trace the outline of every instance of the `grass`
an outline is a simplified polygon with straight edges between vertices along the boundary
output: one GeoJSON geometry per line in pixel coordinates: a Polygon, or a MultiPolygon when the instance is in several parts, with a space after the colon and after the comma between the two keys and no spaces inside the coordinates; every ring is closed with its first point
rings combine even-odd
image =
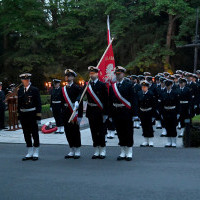
{"type": "Polygon", "coordinates": [[[198,124],[196,123],[200,124],[200,115],[195,116],[192,120],[192,123],[198,124]]]}

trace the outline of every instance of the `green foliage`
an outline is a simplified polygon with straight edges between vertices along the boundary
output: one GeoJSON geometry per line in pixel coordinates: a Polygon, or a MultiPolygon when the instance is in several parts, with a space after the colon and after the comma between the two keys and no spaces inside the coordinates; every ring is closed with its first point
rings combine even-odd
{"type": "MultiPolygon", "coordinates": [[[[194,126],[190,128],[190,147],[200,147],[200,127],[198,126],[194,126]]],[[[185,146],[187,145],[186,140],[186,136],[184,133],[183,142],[184,146],[185,146]]]]}
{"type": "Polygon", "coordinates": [[[41,88],[44,86],[44,79],[49,81],[54,77],[62,78],[64,69],[67,68],[72,68],[77,71],[82,75],[86,72],[88,65],[96,65],[107,45],[107,29],[106,21],[107,15],[110,15],[111,32],[115,39],[113,46],[115,56],[116,64],[126,66],[133,72],[141,72],[148,68],[152,69],[155,73],[161,70],[165,63],[165,56],[171,56],[171,60],[170,64],[174,66],[186,66],[191,65],[193,57],[193,49],[181,50],[176,49],[177,45],[185,44],[191,42],[194,36],[195,22],[195,8],[200,5],[199,0],[193,0],[189,1],[183,0],[139,0],[135,1],[117,0],[70,0],[51,0],[47,1],[41,0],[0,0],[0,7],[0,47],[0,78],[8,82],[14,82],[18,81],[18,74],[25,71],[33,73],[33,84],[41,88]],[[166,48],[166,38],[170,14],[175,22],[172,37],[172,44],[170,48],[166,48]],[[188,52],[185,56],[185,51],[188,52]]]}
{"type": "Polygon", "coordinates": [[[41,104],[43,105],[50,104],[50,95],[41,95],[41,104]]]}
{"type": "Polygon", "coordinates": [[[52,113],[52,111],[50,111],[50,104],[45,104],[47,105],[42,105],[42,119],[49,118],[53,116],[52,113]]]}

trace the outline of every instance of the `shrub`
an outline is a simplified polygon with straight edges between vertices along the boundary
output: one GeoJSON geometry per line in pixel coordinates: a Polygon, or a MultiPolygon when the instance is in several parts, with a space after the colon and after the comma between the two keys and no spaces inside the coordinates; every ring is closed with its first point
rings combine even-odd
{"type": "Polygon", "coordinates": [[[53,116],[52,113],[52,111],[50,109],[50,104],[45,104],[47,105],[42,105],[42,119],[49,118],[53,116]]]}
{"type": "Polygon", "coordinates": [[[41,104],[43,105],[50,104],[50,100],[51,96],[49,95],[41,95],[41,104]]]}

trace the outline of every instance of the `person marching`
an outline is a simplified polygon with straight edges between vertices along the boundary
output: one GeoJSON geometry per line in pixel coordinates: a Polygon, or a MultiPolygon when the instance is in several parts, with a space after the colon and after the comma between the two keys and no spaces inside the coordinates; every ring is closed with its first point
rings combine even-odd
{"type": "Polygon", "coordinates": [[[109,114],[112,118],[116,126],[116,129],[119,140],[119,144],[121,149],[121,152],[117,159],[118,160],[124,160],[131,161],[132,159],[133,134],[133,121],[137,119],[138,119],[137,114],[138,110],[137,103],[137,97],[130,82],[124,81],[124,77],[125,75],[126,69],[120,66],[115,67],[115,71],[117,82],[113,84],[110,88],[109,93],[109,108],[111,109],[109,114]]]}
{"type": "Polygon", "coordinates": [[[190,91],[188,87],[186,87],[187,81],[186,79],[182,78],[180,78],[179,81],[179,88],[177,89],[179,94],[180,106],[180,116],[179,120],[181,125],[181,132],[178,137],[183,137],[185,126],[185,120],[187,119],[191,120],[190,112],[191,108],[191,101],[192,99],[190,91]]]}
{"type": "Polygon", "coordinates": [[[64,132],[63,128],[62,111],[61,101],[62,99],[62,87],[61,89],[60,84],[61,80],[55,79],[53,81],[54,88],[51,90],[51,94],[50,109],[51,109],[53,113],[53,117],[54,117],[56,122],[57,130],[55,133],[58,133],[63,134],[64,132]]]}
{"type": "Polygon", "coordinates": [[[24,73],[19,76],[23,85],[18,91],[18,120],[20,120],[22,127],[28,151],[27,155],[21,160],[25,161],[27,160],[31,160],[35,161],[38,160],[39,154],[39,146],[40,146],[38,130],[38,124],[41,124],[41,102],[39,90],[35,87],[31,85],[30,80],[30,79],[32,75],[28,73],[24,73]],[[34,144],[32,144],[32,143],[32,138],[34,142],[34,144]]]}
{"type": "Polygon", "coordinates": [[[89,124],[92,136],[94,150],[94,154],[91,159],[99,159],[97,158],[104,159],[106,156],[106,151],[105,138],[106,132],[105,123],[108,117],[108,89],[105,83],[99,81],[98,76],[99,69],[97,67],[91,66],[89,68],[88,66],[89,75],[91,80],[87,89],[87,100],[88,100],[86,112],[86,116],[89,120],[89,124]]]}
{"type": "Polygon", "coordinates": [[[165,147],[176,147],[176,142],[177,132],[176,127],[178,123],[179,113],[179,98],[177,92],[177,91],[172,89],[173,81],[171,80],[167,80],[165,81],[166,89],[161,95],[161,99],[160,97],[161,102],[160,103],[161,107],[160,108],[161,118],[164,120],[165,126],[167,133],[167,137],[168,141],[165,147]]]}
{"type": "Polygon", "coordinates": [[[0,82],[0,130],[5,129],[5,95],[2,89],[2,82],[0,82]]]}
{"type": "Polygon", "coordinates": [[[149,91],[149,82],[145,80],[140,83],[142,87],[142,91],[139,91],[138,96],[139,117],[140,118],[143,132],[144,142],[139,146],[144,147],[148,147],[146,146],[152,147],[154,146],[152,138],[154,137],[153,124],[152,125],[154,118],[155,120],[155,108],[156,100],[152,91],[149,91]]]}
{"type": "Polygon", "coordinates": [[[65,80],[68,84],[62,88],[62,102],[63,118],[65,134],[70,147],[70,151],[65,157],[65,159],[73,158],[75,159],[79,159],[81,155],[80,147],[81,147],[80,125],[83,115],[83,104],[82,100],[79,106],[79,103],[80,99],[82,91],[82,90],[78,85],[74,83],[74,80],[77,75],[72,69],[66,69],[65,72],[65,80]],[[78,113],[76,113],[74,117],[72,122],[68,122],[74,110],[75,110],[78,109],[78,113]]]}

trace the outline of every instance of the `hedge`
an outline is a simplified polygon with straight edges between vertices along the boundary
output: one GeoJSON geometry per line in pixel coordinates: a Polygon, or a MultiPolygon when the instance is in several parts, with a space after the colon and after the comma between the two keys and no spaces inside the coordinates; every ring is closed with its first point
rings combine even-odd
{"type": "Polygon", "coordinates": [[[43,105],[50,104],[50,100],[51,96],[49,95],[41,95],[41,104],[43,105]]]}

